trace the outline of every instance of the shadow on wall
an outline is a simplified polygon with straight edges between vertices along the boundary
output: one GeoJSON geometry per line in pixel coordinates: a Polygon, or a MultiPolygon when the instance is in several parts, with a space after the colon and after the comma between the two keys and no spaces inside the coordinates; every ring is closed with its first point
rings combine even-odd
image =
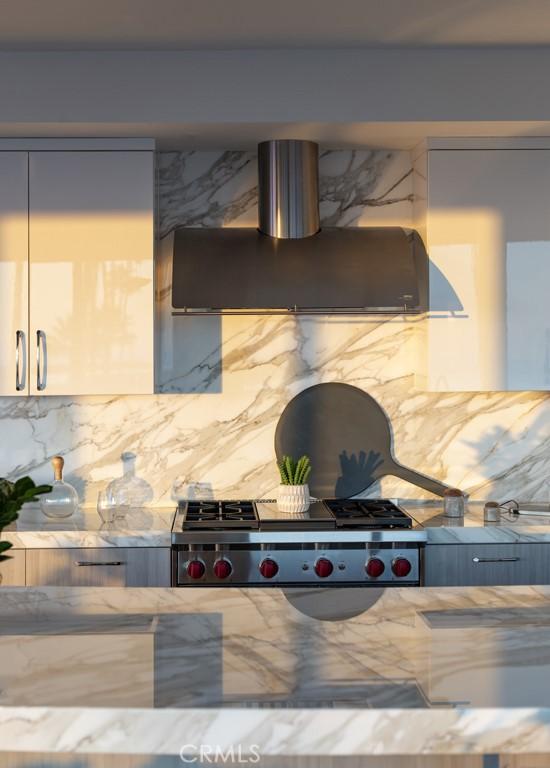
{"type": "Polygon", "coordinates": [[[164,336],[158,346],[161,359],[157,361],[157,384],[156,389],[158,393],[205,394],[216,394],[222,392],[223,374],[223,359],[222,316],[209,316],[199,317],[171,316],[162,320],[161,332],[164,336]]]}
{"type": "MultiPolygon", "coordinates": [[[[549,473],[550,463],[550,433],[547,409],[539,407],[539,413],[533,422],[529,424],[529,442],[520,454],[518,449],[521,444],[522,433],[518,434],[519,440],[512,434],[510,429],[494,426],[475,442],[465,442],[465,445],[474,450],[477,458],[475,464],[476,473],[484,479],[469,487],[469,493],[478,496],[482,488],[491,493],[493,484],[498,483],[510,489],[505,494],[510,499],[516,496],[518,486],[524,489],[521,501],[537,501],[548,502],[550,491],[549,473]],[[517,458],[514,464],[505,463],[499,472],[495,457],[503,456],[506,463],[506,454],[512,447],[517,458]]],[[[530,393],[517,393],[518,400],[530,395],[530,393]]],[[[501,494],[499,501],[504,501],[501,494]]]]}
{"type": "Polygon", "coordinates": [[[169,234],[160,241],[156,259],[156,288],[155,311],[156,315],[155,348],[155,389],[157,393],[205,394],[210,393],[220,393],[222,389],[222,318],[218,316],[172,316],[172,297],[173,234],[169,234]]]}
{"type": "Polygon", "coordinates": [[[429,299],[429,311],[463,312],[464,307],[459,297],[451,284],[442,272],[433,261],[429,260],[429,277],[428,281],[429,299]]]}
{"type": "Polygon", "coordinates": [[[339,456],[340,460],[341,474],[337,480],[335,488],[335,496],[341,498],[345,498],[358,494],[357,488],[368,490],[379,476],[375,471],[382,466],[384,462],[380,452],[371,450],[367,453],[361,450],[358,455],[354,453],[349,455],[345,449],[339,456]]]}

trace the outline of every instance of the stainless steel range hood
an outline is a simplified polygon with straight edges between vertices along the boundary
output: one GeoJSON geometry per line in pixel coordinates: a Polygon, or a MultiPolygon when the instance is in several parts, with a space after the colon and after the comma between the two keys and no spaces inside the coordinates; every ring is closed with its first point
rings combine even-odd
{"type": "Polygon", "coordinates": [[[395,227],[371,227],[320,228],[318,199],[318,146],[310,141],[280,140],[260,143],[258,150],[259,197],[259,228],[178,228],[171,234],[167,247],[171,249],[173,266],[172,299],[174,314],[284,314],[288,313],[319,314],[418,313],[426,308],[428,264],[427,254],[418,233],[395,227]]]}

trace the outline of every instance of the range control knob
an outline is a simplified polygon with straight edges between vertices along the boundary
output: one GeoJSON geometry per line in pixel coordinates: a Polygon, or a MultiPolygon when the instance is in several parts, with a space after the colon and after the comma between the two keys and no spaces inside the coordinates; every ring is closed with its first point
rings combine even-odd
{"type": "Polygon", "coordinates": [[[214,564],[213,568],[214,574],[217,578],[222,579],[228,578],[232,572],[232,566],[228,559],[218,559],[214,564]]]}
{"type": "Polygon", "coordinates": [[[187,565],[187,573],[190,578],[196,580],[200,579],[204,576],[205,572],[205,566],[203,562],[199,560],[191,560],[187,565]]]}
{"type": "Polygon", "coordinates": [[[365,567],[365,570],[368,576],[372,578],[378,578],[384,573],[385,567],[384,563],[381,559],[376,557],[373,557],[368,560],[365,567]]]}
{"type": "Polygon", "coordinates": [[[326,558],[320,557],[316,562],[314,568],[317,576],[321,578],[325,578],[331,575],[333,571],[333,565],[331,561],[326,558]]]}
{"type": "Polygon", "coordinates": [[[260,564],[259,569],[261,574],[264,578],[269,579],[275,577],[279,570],[279,567],[276,561],[270,558],[265,558],[260,564]]]}
{"type": "Polygon", "coordinates": [[[409,560],[403,557],[398,557],[393,560],[392,565],[392,570],[395,576],[400,577],[406,577],[410,573],[412,566],[409,560]]]}

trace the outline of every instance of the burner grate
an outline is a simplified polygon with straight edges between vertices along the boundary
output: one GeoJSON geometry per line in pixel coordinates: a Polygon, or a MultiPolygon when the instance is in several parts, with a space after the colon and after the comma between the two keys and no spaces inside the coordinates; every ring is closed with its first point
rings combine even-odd
{"type": "Polygon", "coordinates": [[[392,502],[388,500],[338,499],[334,500],[326,500],[325,503],[335,518],[338,527],[352,527],[389,529],[394,528],[412,528],[412,519],[392,502]]]}
{"type": "Polygon", "coordinates": [[[258,527],[258,520],[254,503],[250,501],[229,500],[221,501],[188,501],[183,504],[183,529],[196,528],[206,528],[210,529],[225,528],[239,528],[252,529],[258,527]]]}

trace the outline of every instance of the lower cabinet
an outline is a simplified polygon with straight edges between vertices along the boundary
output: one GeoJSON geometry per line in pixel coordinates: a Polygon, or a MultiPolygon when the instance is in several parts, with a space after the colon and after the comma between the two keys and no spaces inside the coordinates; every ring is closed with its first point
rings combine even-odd
{"type": "Polygon", "coordinates": [[[170,551],[169,547],[159,548],[149,548],[135,547],[129,548],[44,549],[29,549],[26,553],[26,585],[31,586],[84,586],[125,587],[170,587],[170,551]]]}
{"type": "Polygon", "coordinates": [[[25,572],[25,559],[26,551],[23,549],[11,549],[6,552],[7,559],[0,562],[0,586],[25,586],[26,581],[25,572]]]}
{"type": "Polygon", "coordinates": [[[550,585],[550,543],[528,543],[526,544],[502,544],[472,545],[468,544],[446,545],[427,545],[424,554],[424,578],[425,586],[488,586],[511,585],[550,585]]]}

